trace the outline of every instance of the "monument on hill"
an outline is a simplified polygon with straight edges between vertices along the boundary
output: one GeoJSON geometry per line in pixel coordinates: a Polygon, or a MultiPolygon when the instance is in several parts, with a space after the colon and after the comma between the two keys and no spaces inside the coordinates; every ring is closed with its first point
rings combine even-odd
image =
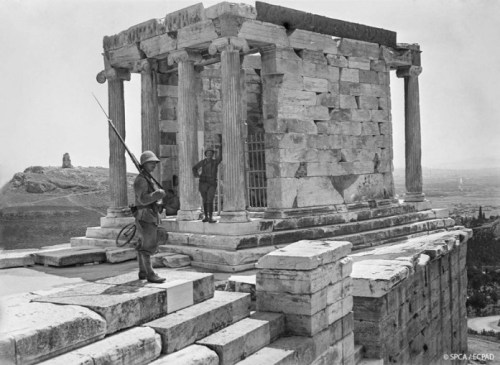
{"type": "Polygon", "coordinates": [[[69,153],[64,153],[63,157],[62,168],[73,168],[73,165],[72,165],[69,153]]]}

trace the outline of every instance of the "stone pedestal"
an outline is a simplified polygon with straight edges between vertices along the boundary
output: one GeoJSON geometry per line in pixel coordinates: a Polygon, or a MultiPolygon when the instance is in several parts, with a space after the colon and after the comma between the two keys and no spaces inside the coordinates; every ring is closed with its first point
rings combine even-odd
{"type": "Polygon", "coordinates": [[[219,51],[221,52],[222,98],[223,126],[223,162],[225,166],[225,173],[223,193],[225,197],[220,222],[248,222],[248,215],[246,211],[245,185],[245,171],[244,148],[242,136],[241,78],[240,55],[239,50],[248,47],[245,40],[230,37],[219,39],[213,42],[209,49],[210,53],[214,54],[219,51]]]}
{"type": "Polygon", "coordinates": [[[198,161],[197,110],[197,90],[198,92],[196,72],[194,65],[195,60],[202,58],[198,53],[184,51],[173,52],[169,57],[169,64],[177,63],[179,76],[178,93],[178,107],[177,111],[178,121],[178,138],[177,142],[178,146],[179,172],[179,191],[180,209],[177,215],[177,220],[185,221],[198,219],[200,214],[200,195],[197,188],[197,181],[193,175],[192,168],[198,161]]]}
{"type": "MultiPolygon", "coordinates": [[[[125,149],[118,137],[111,127],[109,127],[110,154],[109,161],[110,190],[111,204],[107,211],[107,217],[120,217],[131,215],[128,205],[127,189],[125,149]]],[[[121,137],[125,140],[125,120],[124,89],[123,80],[130,80],[130,73],[117,70],[112,68],[105,72],[108,83],[109,117],[114,124],[121,137]]]]}
{"type": "MultiPolygon", "coordinates": [[[[152,60],[144,60],[142,64],[141,77],[141,125],[142,147],[142,151],[148,150],[154,152],[156,156],[160,156],[160,145],[159,116],[157,90],[157,76],[155,71],[156,65],[152,60]]],[[[158,167],[152,174],[156,180],[160,181],[160,170],[158,167]]]]}
{"type": "Polygon", "coordinates": [[[410,202],[420,202],[424,200],[425,196],[422,189],[421,145],[420,111],[419,106],[419,91],[418,76],[421,72],[422,68],[418,66],[411,66],[397,69],[397,76],[404,79],[405,101],[405,155],[406,169],[405,173],[406,187],[405,201],[410,202]]]}
{"type": "Polygon", "coordinates": [[[317,241],[303,240],[263,256],[258,262],[259,271],[256,277],[256,299],[258,311],[283,313],[285,316],[286,332],[291,335],[302,336],[314,343],[316,358],[323,358],[326,363],[353,363],[354,352],[353,317],[353,309],[352,282],[350,276],[352,268],[352,260],[347,256],[351,251],[351,243],[343,241],[317,241]]]}

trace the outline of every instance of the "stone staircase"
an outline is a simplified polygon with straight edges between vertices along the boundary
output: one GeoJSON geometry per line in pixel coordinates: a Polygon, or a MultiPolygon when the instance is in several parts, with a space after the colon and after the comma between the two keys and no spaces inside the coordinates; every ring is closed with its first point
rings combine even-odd
{"type": "MultiPolygon", "coordinates": [[[[164,219],[161,224],[169,233],[169,238],[165,245],[160,246],[160,252],[186,255],[190,257],[192,266],[214,271],[231,272],[243,271],[255,268],[255,264],[259,258],[278,248],[299,240],[310,239],[324,239],[347,240],[353,244],[353,250],[357,250],[441,231],[445,230],[454,225],[454,221],[448,217],[448,211],[444,209],[431,209],[429,204],[411,205],[389,199],[380,201],[339,206],[326,208],[307,213],[299,210],[281,213],[266,212],[266,218],[253,216],[249,222],[241,224],[233,223],[204,224],[200,221],[178,222],[174,218],[164,219]]],[[[100,227],[87,227],[86,236],[71,238],[71,247],[97,247],[109,249],[116,246],[115,239],[120,229],[125,225],[133,221],[133,217],[119,218],[102,217],[100,227]]]]}
{"type": "Polygon", "coordinates": [[[0,363],[4,365],[17,364],[75,365],[94,364],[218,364],[222,365],[275,364],[310,364],[319,355],[315,351],[315,343],[306,337],[297,336],[285,337],[285,323],[283,313],[250,312],[250,294],[215,290],[213,274],[159,269],[158,273],[168,279],[164,284],[154,284],[136,280],[136,273],[130,273],[66,288],[59,288],[44,292],[37,292],[9,297],[1,303],[2,317],[0,333],[0,363]]]}
{"type": "MultiPolygon", "coordinates": [[[[130,223],[135,222],[133,217],[114,218],[106,217],[102,217],[100,221],[100,226],[96,227],[87,227],[86,234],[84,237],[72,237],[70,240],[71,246],[75,247],[82,246],[111,247],[117,246],[115,240],[121,228],[130,223]]],[[[135,237],[129,245],[130,248],[137,239],[135,237]]]]}
{"type": "Polygon", "coordinates": [[[213,270],[228,272],[242,271],[254,268],[255,262],[261,257],[278,248],[299,240],[310,239],[324,239],[347,240],[353,244],[353,251],[392,242],[446,230],[454,225],[454,221],[448,217],[448,209],[426,209],[419,212],[414,206],[403,204],[390,204],[373,208],[363,206],[359,208],[355,207],[345,212],[323,212],[312,216],[276,218],[266,223],[267,231],[262,233],[226,236],[184,232],[169,232],[169,239],[166,244],[160,247],[160,251],[184,254],[190,256],[192,266],[213,270]]]}

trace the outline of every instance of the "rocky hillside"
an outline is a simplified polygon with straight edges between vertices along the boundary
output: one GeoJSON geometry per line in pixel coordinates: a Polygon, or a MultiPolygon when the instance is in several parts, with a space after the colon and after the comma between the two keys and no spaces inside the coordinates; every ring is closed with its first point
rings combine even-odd
{"type": "MultiPolygon", "coordinates": [[[[18,248],[39,247],[50,244],[69,242],[70,237],[84,235],[86,227],[99,225],[99,218],[105,215],[109,204],[109,173],[107,168],[97,167],[80,167],[68,168],[32,166],[14,175],[12,179],[0,190],[0,247],[8,249],[18,248]]],[[[129,202],[133,202],[132,184],[136,174],[128,174],[129,202]]]]}

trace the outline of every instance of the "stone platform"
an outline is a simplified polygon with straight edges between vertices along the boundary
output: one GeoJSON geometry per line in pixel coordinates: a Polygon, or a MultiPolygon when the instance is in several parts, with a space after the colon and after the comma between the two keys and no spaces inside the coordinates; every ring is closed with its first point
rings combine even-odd
{"type": "MultiPolygon", "coordinates": [[[[282,211],[270,210],[260,214],[253,214],[250,222],[205,224],[199,220],[193,221],[178,221],[174,218],[162,219],[162,227],[169,232],[169,238],[165,245],[160,246],[160,252],[187,255],[192,260],[190,265],[212,271],[237,272],[252,269],[259,258],[278,248],[299,240],[310,239],[326,239],[347,240],[353,244],[353,250],[365,248],[444,230],[454,225],[446,209],[431,209],[428,201],[416,204],[402,203],[394,199],[321,207],[311,209],[290,209],[282,211]]],[[[75,247],[85,246],[107,248],[115,247],[115,239],[121,227],[134,221],[132,217],[118,218],[102,217],[100,227],[88,227],[86,237],[76,237],[71,239],[71,245],[75,247]]]]}
{"type": "Polygon", "coordinates": [[[427,206],[396,203],[391,200],[371,204],[359,204],[315,211],[314,215],[300,216],[297,211],[283,212],[272,219],[256,219],[251,223],[257,228],[253,234],[215,234],[218,224],[204,224],[200,222],[189,222],[184,226],[190,228],[189,232],[174,230],[180,227],[170,222],[164,222],[164,227],[169,229],[169,238],[166,245],[160,247],[161,252],[173,252],[188,255],[192,260],[192,265],[206,269],[227,272],[236,272],[251,269],[259,258],[276,249],[298,240],[311,239],[326,239],[345,240],[353,243],[353,250],[361,249],[443,230],[453,226],[455,222],[448,217],[448,211],[444,209],[431,209],[427,206]]]}
{"type": "MultiPolygon", "coordinates": [[[[460,323],[461,307],[454,303],[462,299],[464,282],[461,277],[465,263],[466,242],[471,233],[462,227],[453,227],[445,231],[351,252],[352,243],[344,241],[300,241],[270,253],[259,259],[256,281],[243,277],[244,285],[238,285],[238,277],[232,277],[233,288],[253,291],[256,296],[257,312],[251,313],[251,295],[247,293],[215,291],[213,274],[163,269],[157,271],[168,280],[163,284],[153,284],[137,280],[135,272],[48,291],[25,294],[2,302],[2,316],[0,320],[0,363],[5,364],[100,364],[109,363],[132,364],[204,364],[243,365],[324,364],[328,363],[381,365],[389,354],[400,360],[412,359],[412,352],[405,347],[396,353],[392,349],[398,342],[393,337],[411,338],[410,343],[421,343],[417,329],[421,326],[433,336],[454,331],[463,332],[460,324],[443,327],[452,318],[452,323],[460,323]],[[429,315],[444,316],[442,321],[435,320],[417,321],[429,315]],[[405,322],[398,321],[395,327],[391,320],[404,317],[405,322]],[[393,336],[388,343],[384,336],[393,336]],[[383,328],[396,328],[388,332],[383,328]]],[[[458,349],[461,339],[450,339],[450,349],[458,349]]],[[[439,348],[435,346],[428,352],[434,354],[439,348]]],[[[426,353],[426,359],[435,359],[426,353]]]]}
{"type": "Polygon", "coordinates": [[[297,337],[284,337],[285,320],[281,313],[250,312],[250,295],[245,293],[214,291],[213,275],[186,271],[157,270],[168,279],[164,284],[152,284],[135,280],[135,272],[100,280],[94,283],[84,283],[68,288],[59,288],[48,291],[14,296],[2,300],[2,317],[0,321],[0,363],[8,365],[14,364],[77,365],[114,363],[127,364],[174,364],[179,365],[208,364],[308,364],[319,354],[318,340],[297,337]]]}

